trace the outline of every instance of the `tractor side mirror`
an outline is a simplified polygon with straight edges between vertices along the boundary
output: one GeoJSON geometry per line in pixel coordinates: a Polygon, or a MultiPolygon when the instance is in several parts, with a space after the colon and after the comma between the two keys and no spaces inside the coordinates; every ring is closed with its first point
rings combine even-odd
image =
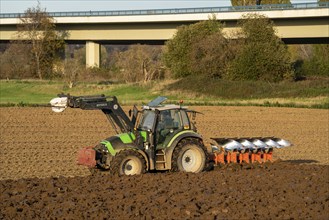
{"type": "Polygon", "coordinates": [[[132,110],[130,108],[129,113],[129,117],[131,117],[131,120],[134,125],[135,125],[137,120],[139,110],[138,112],[138,110],[135,104],[132,110]]]}

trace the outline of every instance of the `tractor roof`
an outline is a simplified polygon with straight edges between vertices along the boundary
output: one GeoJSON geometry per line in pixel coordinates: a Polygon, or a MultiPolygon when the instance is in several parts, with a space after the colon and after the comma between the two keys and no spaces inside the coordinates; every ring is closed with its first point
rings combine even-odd
{"type": "Polygon", "coordinates": [[[167,110],[180,109],[185,109],[186,111],[187,107],[186,106],[182,106],[173,104],[168,104],[168,105],[152,106],[144,106],[141,108],[145,109],[154,110],[152,111],[156,110],[161,111],[167,110]]]}
{"type": "Polygon", "coordinates": [[[142,109],[156,110],[160,111],[176,109],[186,109],[188,108],[180,105],[170,104],[166,105],[162,105],[163,102],[167,100],[167,97],[159,96],[150,102],[146,105],[142,106],[142,109]]]}

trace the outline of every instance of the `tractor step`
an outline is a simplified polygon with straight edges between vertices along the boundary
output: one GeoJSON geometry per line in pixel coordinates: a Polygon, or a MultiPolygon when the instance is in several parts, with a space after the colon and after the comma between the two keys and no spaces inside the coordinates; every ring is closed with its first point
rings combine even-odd
{"type": "Polygon", "coordinates": [[[166,169],[166,160],[165,153],[163,149],[156,151],[156,167],[158,170],[162,170],[166,169]]]}

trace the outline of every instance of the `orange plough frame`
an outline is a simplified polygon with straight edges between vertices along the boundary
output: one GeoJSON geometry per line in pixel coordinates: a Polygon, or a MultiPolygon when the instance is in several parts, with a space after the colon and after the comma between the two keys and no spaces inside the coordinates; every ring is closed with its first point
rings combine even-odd
{"type": "Polygon", "coordinates": [[[249,152],[244,153],[234,152],[224,152],[216,153],[215,151],[214,156],[214,160],[216,165],[220,164],[239,163],[248,163],[246,164],[258,162],[258,163],[262,163],[269,162],[267,161],[273,162],[273,152],[263,153],[265,152],[259,152],[255,153],[249,152]]]}

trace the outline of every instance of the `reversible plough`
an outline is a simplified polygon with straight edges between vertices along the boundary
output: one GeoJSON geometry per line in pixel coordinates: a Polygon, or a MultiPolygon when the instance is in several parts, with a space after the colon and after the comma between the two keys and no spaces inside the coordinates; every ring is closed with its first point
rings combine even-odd
{"type": "Polygon", "coordinates": [[[291,146],[291,143],[286,140],[278,138],[272,137],[263,138],[259,137],[260,138],[212,138],[216,144],[212,146],[213,156],[215,164],[243,163],[247,163],[247,164],[256,162],[260,163],[269,162],[273,162],[273,151],[275,148],[279,149],[291,146]]]}

